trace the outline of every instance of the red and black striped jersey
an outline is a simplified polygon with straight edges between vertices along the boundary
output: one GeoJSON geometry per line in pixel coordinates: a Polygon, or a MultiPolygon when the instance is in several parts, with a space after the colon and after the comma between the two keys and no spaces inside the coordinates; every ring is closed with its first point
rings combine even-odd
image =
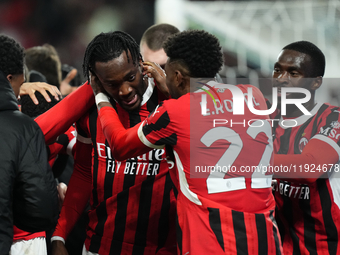
{"type": "Polygon", "coordinates": [[[49,162],[51,166],[51,168],[54,162],[54,161],[58,154],[66,154],[73,157],[75,151],[76,137],[76,133],[75,128],[76,127],[72,126],[63,134],[59,135],[56,141],[48,146],[49,158],[49,162]]]}
{"type": "MultiPolygon", "coordinates": [[[[294,176],[288,181],[278,178],[274,193],[277,205],[277,220],[283,243],[283,247],[285,254],[340,254],[339,242],[340,240],[340,212],[339,208],[340,200],[340,180],[335,176],[339,171],[339,162],[334,162],[334,168],[311,184],[304,183],[297,179],[292,180],[294,176]]],[[[340,156],[340,125],[339,118],[340,108],[326,104],[317,104],[311,111],[312,116],[307,115],[303,115],[294,119],[287,119],[286,124],[280,120],[275,132],[274,148],[274,152],[278,154],[300,154],[308,142],[312,139],[318,139],[329,144],[336,152],[340,156]]],[[[302,164],[301,166],[295,166],[298,172],[300,167],[304,168],[308,167],[312,171],[323,171],[322,166],[306,166],[302,164]]]]}
{"type": "MultiPolygon", "coordinates": [[[[95,105],[88,113],[77,122],[77,130],[82,139],[91,138],[93,147],[92,152],[92,167],[85,170],[91,171],[92,181],[92,192],[90,200],[91,209],[89,213],[89,221],[85,245],[88,251],[101,254],[143,254],[147,255],[156,254],[176,254],[175,224],[176,206],[172,183],[169,174],[164,149],[155,149],[143,155],[123,161],[117,161],[113,156],[110,148],[103,134],[95,105]]],[[[127,112],[114,102],[112,102],[126,128],[131,127],[144,120],[155,108],[160,101],[164,99],[158,89],[154,89],[154,84],[149,81],[149,87],[143,96],[143,100],[140,110],[127,112]]]]}
{"type": "Polygon", "coordinates": [[[273,161],[273,152],[271,127],[268,115],[262,116],[251,113],[244,99],[247,95],[248,89],[252,89],[254,106],[258,111],[267,109],[263,95],[258,89],[250,85],[242,85],[234,86],[209,82],[202,92],[189,93],[176,100],[168,100],[163,102],[138,129],[138,136],[146,146],[157,148],[163,144],[167,146],[167,154],[173,158],[176,168],[169,170],[176,187],[178,224],[177,239],[179,254],[281,254],[282,250],[278,231],[274,217],[275,202],[271,190],[272,174],[268,170],[273,161]],[[244,114],[238,115],[233,114],[233,107],[244,107],[244,114]],[[234,97],[239,97],[238,105],[234,97]],[[213,95],[215,99],[211,100],[209,95],[213,95]],[[233,93],[236,89],[240,94],[233,93]]]}

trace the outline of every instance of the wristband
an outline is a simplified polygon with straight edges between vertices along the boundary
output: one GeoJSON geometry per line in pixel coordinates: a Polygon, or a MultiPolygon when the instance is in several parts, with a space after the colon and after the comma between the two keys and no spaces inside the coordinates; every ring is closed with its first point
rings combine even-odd
{"type": "Polygon", "coordinates": [[[51,239],[51,243],[54,241],[58,241],[56,240],[61,241],[65,244],[65,242],[64,238],[63,238],[59,236],[52,236],[51,239]]]}
{"type": "Polygon", "coordinates": [[[95,100],[97,107],[99,103],[104,102],[110,103],[108,96],[103,93],[99,92],[101,93],[99,93],[95,96],[95,100]]]}

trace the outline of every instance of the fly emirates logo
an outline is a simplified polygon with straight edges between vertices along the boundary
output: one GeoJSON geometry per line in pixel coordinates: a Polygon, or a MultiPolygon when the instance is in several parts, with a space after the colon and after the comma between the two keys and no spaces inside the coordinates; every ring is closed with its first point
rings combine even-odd
{"type": "MultiPolygon", "coordinates": [[[[166,160],[165,155],[165,149],[155,149],[148,152],[135,158],[131,158],[125,161],[119,161],[115,160],[112,156],[111,149],[103,143],[97,143],[98,158],[102,161],[105,160],[106,164],[107,173],[120,173],[122,172],[127,175],[156,175],[159,173],[160,165],[162,160],[166,160]]],[[[169,170],[173,167],[173,163],[168,163],[169,170]]]]}

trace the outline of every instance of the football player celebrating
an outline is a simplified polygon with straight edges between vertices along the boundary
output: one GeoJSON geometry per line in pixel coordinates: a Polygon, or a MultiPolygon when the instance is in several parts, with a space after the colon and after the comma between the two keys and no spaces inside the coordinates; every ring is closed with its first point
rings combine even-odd
{"type": "MultiPolygon", "coordinates": [[[[277,219],[283,242],[283,247],[285,254],[339,254],[340,228],[340,212],[339,208],[340,198],[338,193],[340,182],[333,175],[340,170],[338,162],[340,154],[339,141],[339,108],[328,104],[315,103],[315,90],[321,86],[325,68],[325,56],[318,47],[308,41],[298,41],[285,46],[280,53],[274,66],[273,75],[273,86],[278,88],[279,93],[284,88],[303,88],[309,90],[312,98],[303,105],[312,115],[304,115],[300,109],[293,104],[286,110],[286,115],[281,117],[280,123],[275,130],[274,150],[275,154],[274,161],[275,166],[281,166],[292,171],[278,172],[274,174],[282,179],[277,179],[277,185],[274,192],[278,210],[277,219]],[[291,127],[284,126],[282,120],[289,120],[291,127]]],[[[292,93],[285,96],[290,99],[302,98],[300,93],[292,93]]]]}
{"type": "Polygon", "coordinates": [[[94,77],[90,81],[96,97],[99,118],[106,138],[111,148],[115,148],[113,155],[119,159],[134,157],[155,148],[163,148],[165,144],[168,157],[174,161],[176,166],[169,171],[176,187],[178,224],[177,241],[179,254],[281,254],[280,238],[274,218],[275,203],[271,190],[272,175],[261,170],[257,172],[250,167],[261,165],[267,166],[272,163],[273,153],[270,124],[267,120],[269,116],[257,116],[250,111],[244,99],[246,93],[252,89],[256,110],[266,110],[266,101],[258,89],[250,85],[226,85],[210,81],[220,69],[223,63],[221,47],[216,37],[204,31],[193,30],[179,33],[169,38],[163,46],[168,58],[165,68],[167,85],[172,99],[162,102],[144,122],[126,130],[120,122],[116,111],[110,102],[108,96],[113,96],[109,89],[94,77]],[[232,94],[239,92],[239,98],[237,106],[244,109],[244,115],[233,115],[228,105],[237,101],[232,94]],[[197,86],[203,88],[190,94],[190,88],[197,86]],[[216,96],[216,100],[206,100],[207,94],[216,96]],[[216,119],[220,120],[217,127],[216,119]]]}
{"type": "MultiPolygon", "coordinates": [[[[104,136],[95,103],[93,107],[78,120],[76,126],[78,132],[74,170],[68,188],[56,229],[52,238],[52,244],[53,254],[67,254],[63,243],[81,214],[86,204],[90,198],[89,222],[87,228],[84,253],[89,254],[121,254],[168,255],[176,253],[175,229],[175,215],[176,203],[168,170],[168,165],[165,159],[165,151],[161,148],[153,150],[141,156],[122,161],[114,156],[115,147],[110,147],[104,136]]],[[[131,36],[120,31],[105,33],[100,33],[88,45],[84,58],[84,73],[88,75],[92,72],[92,77],[102,84],[112,96],[112,103],[117,111],[120,119],[126,127],[132,127],[148,116],[164,97],[155,85],[154,80],[143,75],[143,64],[139,46],[131,36]]]]}

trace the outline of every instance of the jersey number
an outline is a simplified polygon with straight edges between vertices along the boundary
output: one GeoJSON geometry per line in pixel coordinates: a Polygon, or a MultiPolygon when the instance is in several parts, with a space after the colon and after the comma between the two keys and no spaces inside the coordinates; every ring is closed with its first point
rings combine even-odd
{"type": "MultiPolygon", "coordinates": [[[[223,171],[211,171],[206,181],[209,194],[246,189],[246,184],[245,177],[243,176],[224,179],[225,175],[237,158],[243,147],[243,143],[240,135],[230,128],[226,127],[215,127],[206,132],[202,137],[201,141],[205,146],[209,147],[216,141],[222,139],[227,140],[231,144],[216,164],[215,169],[226,166],[223,171]]],[[[266,121],[262,121],[256,120],[247,130],[247,134],[251,136],[254,140],[259,133],[264,132],[268,139],[268,143],[265,148],[264,152],[258,166],[257,170],[252,173],[251,180],[252,178],[251,188],[267,188],[271,186],[272,175],[266,175],[266,171],[258,171],[263,166],[268,166],[272,155],[273,148],[271,134],[271,125],[266,121]],[[265,124],[260,128],[261,124],[265,124]]]]}

